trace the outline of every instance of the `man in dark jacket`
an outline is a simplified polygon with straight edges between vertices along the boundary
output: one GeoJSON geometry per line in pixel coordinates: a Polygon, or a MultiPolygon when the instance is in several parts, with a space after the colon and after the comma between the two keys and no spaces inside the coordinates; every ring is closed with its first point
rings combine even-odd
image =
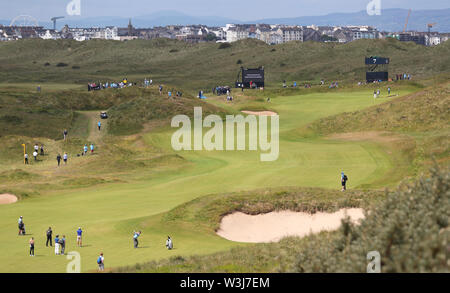
{"type": "Polygon", "coordinates": [[[49,242],[51,247],[52,245],[52,230],[50,226],[46,232],[47,241],[46,242],[46,246],[48,247],[49,242]]]}

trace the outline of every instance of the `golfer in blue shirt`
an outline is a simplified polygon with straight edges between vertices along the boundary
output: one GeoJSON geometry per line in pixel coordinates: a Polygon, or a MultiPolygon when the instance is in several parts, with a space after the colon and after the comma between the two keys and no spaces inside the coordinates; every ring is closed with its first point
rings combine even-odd
{"type": "Polygon", "coordinates": [[[82,230],[80,226],[77,231],[77,245],[78,247],[82,247],[82,230]]]}

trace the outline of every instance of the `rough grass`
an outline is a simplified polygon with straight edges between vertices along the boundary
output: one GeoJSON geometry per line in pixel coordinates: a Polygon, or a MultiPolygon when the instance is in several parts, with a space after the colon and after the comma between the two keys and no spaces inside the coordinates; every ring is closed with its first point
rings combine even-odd
{"type": "Polygon", "coordinates": [[[0,79],[9,82],[36,82],[61,81],[73,83],[81,83],[101,79],[119,79],[125,77],[142,81],[144,77],[151,76],[156,83],[162,82],[193,90],[204,89],[208,90],[219,84],[233,85],[240,66],[249,67],[265,66],[267,85],[281,86],[283,79],[291,85],[293,81],[318,83],[323,78],[328,82],[334,80],[362,80],[365,75],[364,57],[374,55],[391,57],[390,73],[411,73],[415,79],[450,71],[450,43],[446,42],[438,46],[427,47],[390,39],[382,40],[360,40],[346,44],[304,42],[292,42],[274,46],[270,46],[260,41],[248,39],[237,42],[224,49],[218,49],[224,46],[213,43],[189,44],[179,41],[164,39],[148,40],[137,40],[124,42],[101,40],[93,40],[85,42],[78,42],[71,40],[58,40],[54,41],[37,39],[0,43],[0,79]],[[62,62],[69,65],[64,67],[58,67],[54,65],[62,62]],[[176,55],[169,52],[177,49],[176,55]],[[236,65],[237,60],[241,60],[242,64],[236,65]],[[74,71],[73,66],[80,67],[74,71]],[[52,65],[45,66],[46,62],[52,65]]]}
{"type": "Polygon", "coordinates": [[[176,208],[164,215],[163,220],[168,222],[173,221],[189,221],[199,225],[205,225],[211,231],[216,231],[219,227],[221,218],[228,214],[235,212],[242,212],[248,214],[254,215],[276,211],[287,210],[312,213],[321,212],[334,212],[345,207],[362,207],[366,208],[375,203],[383,200],[383,192],[374,190],[350,190],[344,194],[338,190],[334,190],[315,188],[304,188],[286,187],[284,188],[269,188],[244,192],[212,195],[199,198],[184,204],[176,208]]]}
{"type": "Polygon", "coordinates": [[[214,114],[224,116],[226,111],[216,106],[206,103],[185,93],[182,97],[170,98],[165,94],[161,95],[155,90],[145,90],[141,89],[138,96],[129,98],[128,100],[113,107],[109,110],[109,132],[116,135],[133,134],[142,130],[145,124],[156,120],[162,122],[166,125],[170,125],[170,119],[176,115],[183,114],[193,118],[194,107],[202,107],[202,111],[204,115],[214,114]]]}
{"type": "Polygon", "coordinates": [[[447,82],[397,99],[394,99],[385,103],[357,111],[339,114],[317,120],[307,127],[315,133],[326,134],[341,132],[351,132],[369,130],[384,130],[404,132],[422,132],[444,128],[448,128],[450,104],[450,83],[447,82]]]}
{"type": "MultiPolygon", "coordinates": [[[[253,244],[209,255],[188,257],[174,256],[168,259],[114,269],[112,272],[179,273],[219,272],[230,273],[307,272],[356,272],[365,273],[368,262],[366,256],[369,251],[378,251],[381,255],[381,271],[389,273],[402,272],[448,272],[447,241],[449,231],[450,203],[449,179],[450,173],[446,170],[432,169],[430,178],[424,178],[412,184],[399,187],[396,191],[387,193],[387,199],[382,201],[368,213],[360,226],[355,226],[347,219],[343,220],[341,228],[335,232],[324,232],[303,238],[288,237],[277,243],[261,244],[253,244]]],[[[212,206],[217,216],[216,202],[211,202],[206,206],[212,206]]],[[[233,205],[228,210],[234,210],[233,205]]],[[[319,202],[323,199],[319,196],[319,202]]],[[[293,201],[289,200],[289,206],[293,201]]]]}

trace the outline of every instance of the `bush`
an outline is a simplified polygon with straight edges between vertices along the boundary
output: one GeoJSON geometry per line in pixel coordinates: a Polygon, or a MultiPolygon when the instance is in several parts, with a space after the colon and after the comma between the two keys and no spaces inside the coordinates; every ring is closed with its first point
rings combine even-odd
{"type": "Polygon", "coordinates": [[[319,236],[313,236],[306,246],[298,256],[297,262],[294,270],[298,272],[366,272],[367,263],[367,253],[371,251],[379,251],[381,258],[381,272],[387,273],[404,272],[449,272],[447,260],[447,238],[449,234],[450,202],[450,173],[448,169],[440,170],[435,167],[431,171],[431,177],[427,179],[422,179],[412,184],[399,187],[397,191],[388,195],[387,200],[369,213],[359,227],[345,219],[338,233],[330,234],[327,240],[319,236]]]}
{"type": "Polygon", "coordinates": [[[231,44],[229,43],[221,43],[218,48],[219,49],[223,49],[230,48],[231,46],[231,44]]]}
{"type": "Polygon", "coordinates": [[[52,65],[48,62],[47,62],[43,65],[45,66],[49,66],[52,65]]]}
{"type": "Polygon", "coordinates": [[[74,70],[80,69],[80,66],[75,65],[71,67],[73,68],[71,69],[76,69],[74,70]]]}
{"type": "Polygon", "coordinates": [[[61,63],[59,63],[55,66],[60,67],[64,67],[68,66],[68,64],[60,62],[61,63]]]}
{"type": "Polygon", "coordinates": [[[243,63],[241,59],[238,59],[236,64],[242,64],[243,63]]]}

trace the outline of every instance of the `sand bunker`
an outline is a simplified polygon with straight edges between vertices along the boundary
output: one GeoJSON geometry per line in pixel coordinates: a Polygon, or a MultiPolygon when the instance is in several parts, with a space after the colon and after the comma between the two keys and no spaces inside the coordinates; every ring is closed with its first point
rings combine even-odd
{"type": "Polygon", "coordinates": [[[275,212],[253,216],[238,212],[224,217],[221,222],[220,228],[217,234],[226,239],[239,242],[258,243],[276,242],[287,236],[306,236],[311,233],[317,233],[323,231],[337,230],[341,224],[341,220],[347,215],[356,223],[364,217],[363,210],[356,208],[349,209],[342,209],[334,213],[324,213],[320,212],[313,214],[298,212],[287,211],[275,212]]]}
{"type": "Polygon", "coordinates": [[[0,194],[0,204],[10,204],[16,202],[17,202],[17,197],[11,194],[0,194]]]}
{"type": "Polygon", "coordinates": [[[243,113],[251,115],[264,116],[276,116],[277,114],[277,113],[270,111],[257,111],[259,112],[251,111],[240,111],[243,113]]]}

